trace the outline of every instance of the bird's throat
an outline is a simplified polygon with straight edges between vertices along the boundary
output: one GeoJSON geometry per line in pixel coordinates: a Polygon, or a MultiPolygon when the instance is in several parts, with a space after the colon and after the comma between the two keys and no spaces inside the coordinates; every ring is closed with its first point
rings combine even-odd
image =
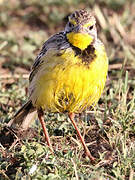
{"type": "Polygon", "coordinates": [[[93,41],[93,37],[88,34],[76,33],[73,32],[69,33],[66,35],[69,42],[74,46],[82,50],[86,49],[90,44],[91,46],[91,44],[93,41]]]}

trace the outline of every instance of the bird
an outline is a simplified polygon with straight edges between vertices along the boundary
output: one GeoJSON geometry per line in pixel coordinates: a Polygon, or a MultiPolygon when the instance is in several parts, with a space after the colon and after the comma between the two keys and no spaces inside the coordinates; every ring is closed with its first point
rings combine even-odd
{"type": "Polygon", "coordinates": [[[105,84],[107,76],[108,68],[108,59],[106,51],[103,43],[98,39],[96,25],[96,20],[92,12],[85,9],[77,10],[68,16],[68,21],[65,26],[64,30],[57,33],[51,36],[43,45],[32,66],[31,71],[29,77],[29,95],[28,100],[20,109],[15,115],[14,118],[9,121],[8,126],[12,127],[18,123],[22,129],[28,127],[30,122],[26,118],[33,113],[37,113],[44,132],[45,138],[50,149],[53,153],[54,151],[52,147],[50,139],[43,116],[45,112],[52,113],[60,113],[67,114],[72,123],[83,146],[86,154],[92,162],[95,160],[88,148],[78,128],[74,118],[76,114],[84,112],[87,108],[94,107],[98,101],[103,91],[105,84]]]}

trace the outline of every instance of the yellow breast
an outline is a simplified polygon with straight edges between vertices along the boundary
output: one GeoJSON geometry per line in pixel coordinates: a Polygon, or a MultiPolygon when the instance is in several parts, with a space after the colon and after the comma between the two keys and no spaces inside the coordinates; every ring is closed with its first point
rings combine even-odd
{"type": "Polygon", "coordinates": [[[106,54],[103,46],[101,46],[95,51],[96,57],[89,65],[89,66],[82,63],[82,59],[75,55],[74,51],[70,48],[64,51],[61,56],[55,55],[51,56],[51,51],[43,58],[46,58],[45,62],[40,68],[33,79],[30,85],[30,92],[31,96],[30,97],[32,101],[34,106],[38,108],[41,107],[46,111],[55,112],[74,112],[76,113],[81,112],[88,107],[95,105],[100,97],[104,87],[106,79],[108,67],[108,63],[106,54]]]}

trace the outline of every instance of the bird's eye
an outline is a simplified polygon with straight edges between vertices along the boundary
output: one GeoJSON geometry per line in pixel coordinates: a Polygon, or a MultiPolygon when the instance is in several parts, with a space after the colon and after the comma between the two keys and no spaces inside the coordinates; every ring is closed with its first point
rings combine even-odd
{"type": "Polygon", "coordinates": [[[73,24],[69,22],[69,27],[73,27],[74,25],[73,24]]]}
{"type": "Polygon", "coordinates": [[[90,26],[89,29],[90,30],[92,30],[94,26],[90,26]]]}

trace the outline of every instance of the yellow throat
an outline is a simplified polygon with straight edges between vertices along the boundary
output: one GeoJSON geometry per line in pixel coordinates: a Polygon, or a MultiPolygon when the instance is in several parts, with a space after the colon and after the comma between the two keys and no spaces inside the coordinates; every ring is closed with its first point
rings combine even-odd
{"type": "Polygon", "coordinates": [[[87,48],[87,46],[91,44],[93,40],[93,39],[90,35],[86,34],[78,33],[70,32],[72,33],[68,33],[67,36],[68,41],[74,46],[80,48],[81,50],[85,50],[83,49],[87,48]]]}

